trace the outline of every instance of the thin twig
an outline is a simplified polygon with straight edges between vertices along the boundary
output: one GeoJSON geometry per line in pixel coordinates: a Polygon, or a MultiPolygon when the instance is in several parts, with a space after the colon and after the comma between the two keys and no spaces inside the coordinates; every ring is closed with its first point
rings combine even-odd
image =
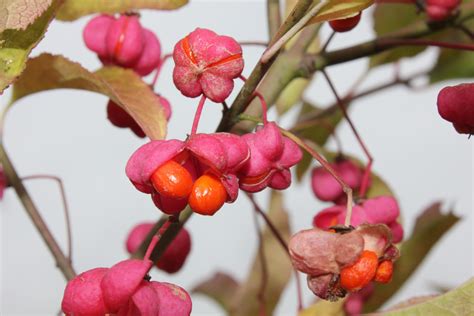
{"type": "Polygon", "coordinates": [[[239,44],[242,46],[259,46],[266,47],[268,46],[268,42],[264,41],[239,41],[239,44]]]}
{"type": "Polygon", "coordinates": [[[371,169],[373,162],[373,158],[364,142],[362,138],[358,132],[354,124],[350,118],[345,105],[343,101],[339,96],[334,84],[325,70],[322,70],[323,75],[328,83],[337,101],[337,103],[347,122],[348,122],[351,129],[362,149],[367,157],[368,161],[364,174],[359,192],[362,197],[365,196],[366,191],[368,187],[369,177],[370,177],[371,169]]]}
{"type": "Polygon", "coordinates": [[[322,53],[326,52],[327,49],[329,45],[335,36],[336,34],[335,30],[334,32],[333,30],[329,37],[326,41],[321,50],[322,53]]]}
{"type": "Polygon", "coordinates": [[[258,250],[260,260],[262,277],[261,278],[261,282],[258,294],[257,296],[260,303],[259,316],[266,316],[266,307],[265,296],[266,288],[268,280],[268,272],[267,263],[264,250],[264,245],[263,240],[262,233],[260,229],[257,216],[257,212],[252,212],[253,214],[254,222],[257,236],[259,241],[258,250]]]}
{"type": "Polygon", "coordinates": [[[72,265],[72,230],[71,225],[69,208],[66,195],[65,187],[61,178],[51,175],[31,175],[27,176],[21,178],[22,181],[29,180],[43,179],[56,181],[55,182],[58,184],[62,201],[66,225],[67,241],[67,256],[72,265]]]}
{"type": "Polygon", "coordinates": [[[12,164],[6,152],[2,143],[0,141],[0,161],[3,166],[5,174],[10,184],[15,190],[19,198],[30,218],[54,257],[57,265],[67,280],[74,278],[76,274],[68,258],[64,254],[59,245],[51,233],[23,184],[12,164]]]}
{"type": "Polygon", "coordinates": [[[163,66],[167,60],[171,57],[172,57],[172,54],[167,54],[163,56],[163,57],[160,61],[157,68],[156,69],[155,74],[152,81],[151,85],[152,89],[155,86],[160,74],[163,67],[163,66]]]}
{"type": "Polygon", "coordinates": [[[333,168],[329,162],[316,151],[309,146],[304,141],[294,134],[287,130],[280,128],[280,131],[287,137],[292,140],[297,144],[303,149],[305,150],[322,165],[322,167],[330,173],[341,186],[344,192],[347,196],[347,209],[345,225],[349,227],[352,213],[353,201],[353,191],[351,187],[347,185],[345,181],[341,178],[333,168]]]}
{"type": "MultiPolygon", "coordinates": [[[[261,208],[255,200],[253,194],[249,193],[246,193],[250,201],[253,206],[255,211],[263,218],[266,224],[274,236],[280,244],[290,260],[291,262],[291,259],[287,242],[285,241],[283,237],[264,211],[261,208]]],[[[298,308],[299,311],[303,309],[303,303],[301,287],[301,282],[300,277],[297,270],[293,268],[295,276],[296,284],[297,288],[298,308]]]]}

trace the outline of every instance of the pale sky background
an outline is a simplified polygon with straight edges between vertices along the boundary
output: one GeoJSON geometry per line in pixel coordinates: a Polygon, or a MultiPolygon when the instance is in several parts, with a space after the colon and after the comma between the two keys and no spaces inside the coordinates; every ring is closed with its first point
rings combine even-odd
{"type": "MultiPolygon", "coordinates": [[[[107,100],[104,96],[83,91],[55,90],[25,98],[18,102],[8,116],[5,132],[6,147],[21,175],[52,174],[60,176],[66,185],[73,223],[74,265],[78,273],[99,266],[109,266],[127,257],[124,247],[124,238],[130,228],[138,222],[156,219],[159,215],[148,196],[140,193],[133,188],[124,174],[125,163],[132,152],[144,142],[128,130],[115,128],[106,119],[105,107],[107,100]]],[[[416,93],[400,87],[355,102],[351,110],[351,116],[375,158],[374,170],[383,176],[395,191],[402,209],[406,233],[410,235],[414,219],[421,210],[435,200],[443,200],[447,209],[450,205],[463,220],[450,231],[433,250],[413,277],[390,303],[397,302],[416,295],[433,294],[433,285],[455,287],[473,275],[473,218],[472,214],[473,142],[455,132],[451,125],[438,116],[436,106],[436,94],[444,85],[461,83],[453,80],[416,93]]],[[[44,244],[30,222],[13,191],[9,189],[0,205],[1,233],[1,315],[53,315],[58,311],[65,283],[44,244]]],[[[243,194],[235,204],[226,206],[212,218],[193,216],[188,225],[192,235],[193,248],[185,266],[179,273],[171,276],[153,269],[152,277],[157,280],[175,283],[187,289],[219,270],[233,274],[239,280],[244,280],[256,250],[256,238],[250,205],[243,194]]],[[[174,12],[143,12],[142,24],[159,35],[164,52],[170,52],[175,42],[197,27],[205,27],[243,41],[267,39],[264,1],[194,1],[191,5],[174,12]]],[[[82,41],[81,32],[89,16],[72,23],[54,22],[33,55],[46,51],[61,54],[93,70],[101,66],[95,54],[87,50],[82,41]]],[[[184,98],[171,82],[172,63],[166,63],[156,89],[171,101],[174,113],[169,126],[169,137],[182,139],[190,129],[197,100],[184,98]]],[[[48,224],[61,244],[65,246],[65,232],[61,203],[56,185],[50,182],[36,181],[28,184],[28,188],[48,224]]],[[[313,198],[307,176],[302,184],[295,184],[285,192],[285,204],[290,214],[293,231],[309,228],[315,212],[327,206],[313,198]]],[[[352,32],[337,36],[329,49],[344,47],[373,38],[371,15],[366,11],[359,26],[352,32]]],[[[339,91],[345,91],[366,67],[367,59],[329,68],[339,91]]],[[[220,118],[221,106],[208,102],[200,126],[200,132],[213,132],[220,118]]],[[[413,73],[434,63],[435,49],[430,49],[412,61],[402,63],[402,73],[413,73]]],[[[294,315],[296,306],[295,286],[293,281],[284,293],[276,312],[278,316],[294,315]]],[[[193,315],[223,315],[222,311],[212,300],[196,295],[193,299],[193,315]]],[[[316,80],[305,97],[322,104],[332,103],[333,97],[322,80],[316,80]]],[[[362,157],[361,151],[347,125],[343,123],[337,131],[347,152],[362,157]]],[[[243,74],[247,77],[262,51],[260,47],[244,47],[246,67],[243,74]]],[[[380,67],[366,80],[365,88],[392,77],[391,67],[380,67]]],[[[314,297],[304,285],[305,305],[309,304],[314,297]]],[[[281,124],[288,127],[296,114],[296,109],[281,124]]],[[[267,202],[267,193],[259,193],[258,199],[263,207],[267,202]]],[[[8,90],[0,100],[5,105],[10,95],[8,90]]],[[[328,37],[329,29],[326,25],[322,31],[323,37],[328,37]]],[[[275,119],[275,112],[271,111],[270,118],[275,119]]]]}

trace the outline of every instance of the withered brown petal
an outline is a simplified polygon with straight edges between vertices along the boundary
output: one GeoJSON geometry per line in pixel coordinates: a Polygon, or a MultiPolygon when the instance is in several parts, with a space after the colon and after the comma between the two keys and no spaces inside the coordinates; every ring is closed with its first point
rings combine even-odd
{"type": "Polygon", "coordinates": [[[305,230],[299,232],[292,237],[289,243],[289,250],[293,265],[298,270],[307,274],[315,276],[330,273],[339,273],[339,266],[335,259],[335,252],[338,234],[324,231],[314,227],[313,229],[305,230]]]}
{"type": "Polygon", "coordinates": [[[327,275],[315,276],[310,276],[308,275],[307,279],[307,283],[310,290],[317,296],[323,299],[331,301],[336,301],[340,298],[344,297],[346,295],[346,291],[340,287],[337,275],[331,274],[325,274],[327,275]]]}
{"type": "Polygon", "coordinates": [[[343,268],[352,264],[357,260],[364,249],[364,238],[360,233],[356,231],[351,232],[346,234],[339,235],[337,239],[336,246],[336,260],[342,269],[343,268]]]}

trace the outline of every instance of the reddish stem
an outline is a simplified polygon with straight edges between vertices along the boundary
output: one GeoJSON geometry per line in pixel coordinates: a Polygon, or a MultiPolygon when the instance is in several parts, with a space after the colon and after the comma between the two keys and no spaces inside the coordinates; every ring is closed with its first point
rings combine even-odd
{"type": "Polygon", "coordinates": [[[335,97],[338,105],[355,136],[357,140],[364,152],[367,157],[368,161],[363,177],[359,193],[361,197],[365,196],[368,186],[368,182],[370,175],[373,162],[373,158],[364,142],[360,136],[355,126],[349,116],[346,107],[343,102],[336,90],[334,85],[326,71],[322,70],[324,76],[329,85],[329,86],[335,97]]]}
{"type": "Polygon", "coordinates": [[[157,235],[153,236],[151,241],[148,247],[144,257],[143,260],[148,261],[150,257],[152,252],[159,240],[161,236],[162,235],[157,235]]]}
{"type": "Polygon", "coordinates": [[[347,196],[347,211],[345,221],[345,226],[349,226],[351,221],[353,199],[352,188],[346,184],[324,157],[323,157],[309,146],[301,139],[297,136],[290,132],[284,129],[280,128],[281,131],[284,135],[292,140],[302,148],[305,150],[322,165],[323,168],[329,172],[342,187],[347,196]]]}
{"type": "Polygon", "coordinates": [[[394,39],[388,38],[386,39],[381,39],[379,43],[382,46],[433,46],[437,47],[453,49],[462,50],[474,51],[474,45],[472,44],[457,43],[437,41],[420,39],[394,39]]]}
{"type": "Polygon", "coordinates": [[[259,311],[260,316],[266,316],[266,310],[265,293],[268,280],[268,274],[267,263],[264,250],[264,246],[262,234],[259,225],[256,212],[253,212],[254,217],[254,221],[255,227],[259,242],[258,251],[260,259],[262,275],[261,282],[258,295],[257,296],[260,304],[259,311]]]}
{"type": "Polygon", "coordinates": [[[66,196],[65,188],[61,178],[51,175],[45,175],[39,174],[41,175],[34,175],[26,176],[21,178],[22,181],[29,180],[43,179],[56,181],[59,187],[62,201],[66,225],[67,243],[67,256],[68,260],[72,263],[72,232],[71,225],[69,208],[66,196]]]}
{"type": "Polygon", "coordinates": [[[202,112],[204,104],[206,100],[206,96],[203,94],[200,99],[195,115],[192,127],[191,134],[191,135],[195,135],[197,131],[198,126],[202,112]]]}
{"type": "MultiPolygon", "coordinates": [[[[246,193],[253,206],[255,211],[262,217],[267,225],[274,236],[278,241],[291,261],[291,259],[288,248],[288,245],[278,230],[265,213],[260,207],[255,200],[251,193],[246,193]]],[[[293,268],[297,285],[298,311],[301,311],[303,308],[303,303],[300,277],[297,270],[293,268]]]]}
{"type": "Polygon", "coordinates": [[[167,54],[163,56],[163,57],[159,63],[156,69],[154,77],[152,81],[151,85],[154,89],[156,83],[158,79],[164,64],[171,56],[172,58],[172,54],[167,54]]]}
{"type": "MultiPolygon", "coordinates": [[[[266,102],[264,97],[261,93],[256,90],[255,89],[252,95],[254,96],[252,97],[258,97],[261,103],[262,111],[262,120],[264,124],[267,124],[268,122],[268,118],[267,120],[268,114],[268,107],[267,102],[266,102]]],[[[239,78],[244,82],[246,82],[247,79],[242,75],[240,75],[239,78]]],[[[251,101],[250,99],[250,101],[249,104],[251,101]]]]}

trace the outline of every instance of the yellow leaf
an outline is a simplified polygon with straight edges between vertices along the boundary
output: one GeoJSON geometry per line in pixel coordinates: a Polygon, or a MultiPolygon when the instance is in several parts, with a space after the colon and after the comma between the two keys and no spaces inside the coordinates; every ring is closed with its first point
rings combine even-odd
{"type": "Polygon", "coordinates": [[[331,0],[321,9],[316,16],[307,23],[310,24],[338,19],[346,18],[352,16],[365,9],[372,5],[375,2],[372,0],[355,0],[351,1],[343,0],[331,0]]]}

